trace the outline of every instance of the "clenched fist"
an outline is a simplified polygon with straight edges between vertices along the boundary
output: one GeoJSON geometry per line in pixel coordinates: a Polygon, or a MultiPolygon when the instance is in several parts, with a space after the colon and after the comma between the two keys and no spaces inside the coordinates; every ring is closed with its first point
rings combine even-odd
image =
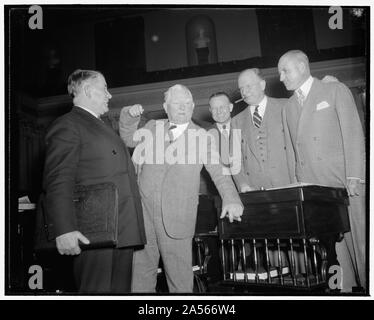
{"type": "Polygon", "coordinates": [[[139,104],[134,104],[136,105],[131,106],[128,111],[130,115],[130,116],[135,117],[139,117],[144,111],[143,106],[139,104]]]}

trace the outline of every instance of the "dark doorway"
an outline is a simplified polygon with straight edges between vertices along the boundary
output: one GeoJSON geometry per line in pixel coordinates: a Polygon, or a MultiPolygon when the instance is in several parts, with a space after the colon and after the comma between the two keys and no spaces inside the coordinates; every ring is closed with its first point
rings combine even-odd
{"type": "Polygon", "coordinates": [[[316,51],[316,45],[313,16],[313,11],[309,8],[285,8],[281,9],[273,8],[262,8],[256,10],[258,21],[262,57],[274,56],[278,57],[287,51],[293,49],[299,49],[303,51],[310,52],[316,51]]]}
{"type": "Polygon", "coordinates": [[[108,86],[115,87],[127,85],[136,82],[137,79],[142,77],[146,70],[145,44],[144,37],[144,22],[142,17],[138,16],[108,21],[96,24],[95,29],[96,64],[96,68],[102,72],[108,80],[108,86]]]}

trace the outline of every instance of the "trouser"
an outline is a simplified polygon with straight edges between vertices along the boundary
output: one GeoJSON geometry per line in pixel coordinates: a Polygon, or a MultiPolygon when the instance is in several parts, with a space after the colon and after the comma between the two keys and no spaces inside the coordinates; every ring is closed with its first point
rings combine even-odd
{"type": "Polygon", "coordinates": [[[147,242],[143,249],[134,252],[132,292],[155,292],[157,280],[157,270],[159,263],[160,256],[161,256],[164,270],[168,284],[169,292],[184,292],[191,293],[193,289],[192,252],[192,238],[180,239],[171,238],[166,232],[163,224],[161,208],[161,193],[155,193],[152,199],[142,198],[144,219],[147,242]]]}
{"type": "Polygon", "coordinates": [[[365,214],[365,185],[360,185],[360,196],[349,197],[350,204],[349,209],[349,213],[351,232],[345,233],[344,238],[341,242],[336,243],[337,258],[341,267],[343,272],[342,281],[342,292],[350,292],[354,286],[361,286],[366,289],[366,272],[365,245],[366,241],[365,214]]]}
{"type": "Polygon", "coordinates": [[[133,257],[133,248],[120,248],[116,249],[108,248],[103,249],[83,250],[80,255],[76,256],[73,261],[74,275],[77,288],[80,293],[129,293],[131,289],[132,261],[133,257]]]}

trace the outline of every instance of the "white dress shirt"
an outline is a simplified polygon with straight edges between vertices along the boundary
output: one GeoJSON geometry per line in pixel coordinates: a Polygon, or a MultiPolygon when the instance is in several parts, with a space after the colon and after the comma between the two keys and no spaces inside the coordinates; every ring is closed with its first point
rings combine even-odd
{"type": "Polygon", "coordinates": [[[310,77],[295,91],[300,90],[301,90],[303,94],[304,98],[305,99],[306,99],[310,91],[313,82],[313,78],[312,76],[308,76],[310,77]]]}
{"type": "Polygon", "coordinates": [[[177,124],[170,122],[169,121],[170,126],[168,127],[175,126],[177,127],[171,130],[170,130],[173,136],[174,141],[175,140],[183,134],[183,133],[187,128],[189,124],[189,122],[188,122],[184,124],[177,124]]]}

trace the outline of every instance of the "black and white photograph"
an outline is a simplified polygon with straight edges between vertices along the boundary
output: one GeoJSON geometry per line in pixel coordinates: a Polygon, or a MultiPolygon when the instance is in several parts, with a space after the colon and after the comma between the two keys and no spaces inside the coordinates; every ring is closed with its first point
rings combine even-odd
{"type": "MultiPolygon", "coordinates": [[[[4,296],[9,297],[90,297],[102,296],[146,299],[179,296],[187,300],[194,296],[208,297],[323,297],[370,298],[369,142],[370,44],[371,5],[255,4],[119,4],[4,4],[4,119],[5,137],[4,296]]],[[[217,301],[202,313],[229,314],[233,305],[217,301]]],[[[137,313],[153,314],[146,306],[137,313]]],[[[184,310],[168,310],[175,316],[184,310]]]]}

